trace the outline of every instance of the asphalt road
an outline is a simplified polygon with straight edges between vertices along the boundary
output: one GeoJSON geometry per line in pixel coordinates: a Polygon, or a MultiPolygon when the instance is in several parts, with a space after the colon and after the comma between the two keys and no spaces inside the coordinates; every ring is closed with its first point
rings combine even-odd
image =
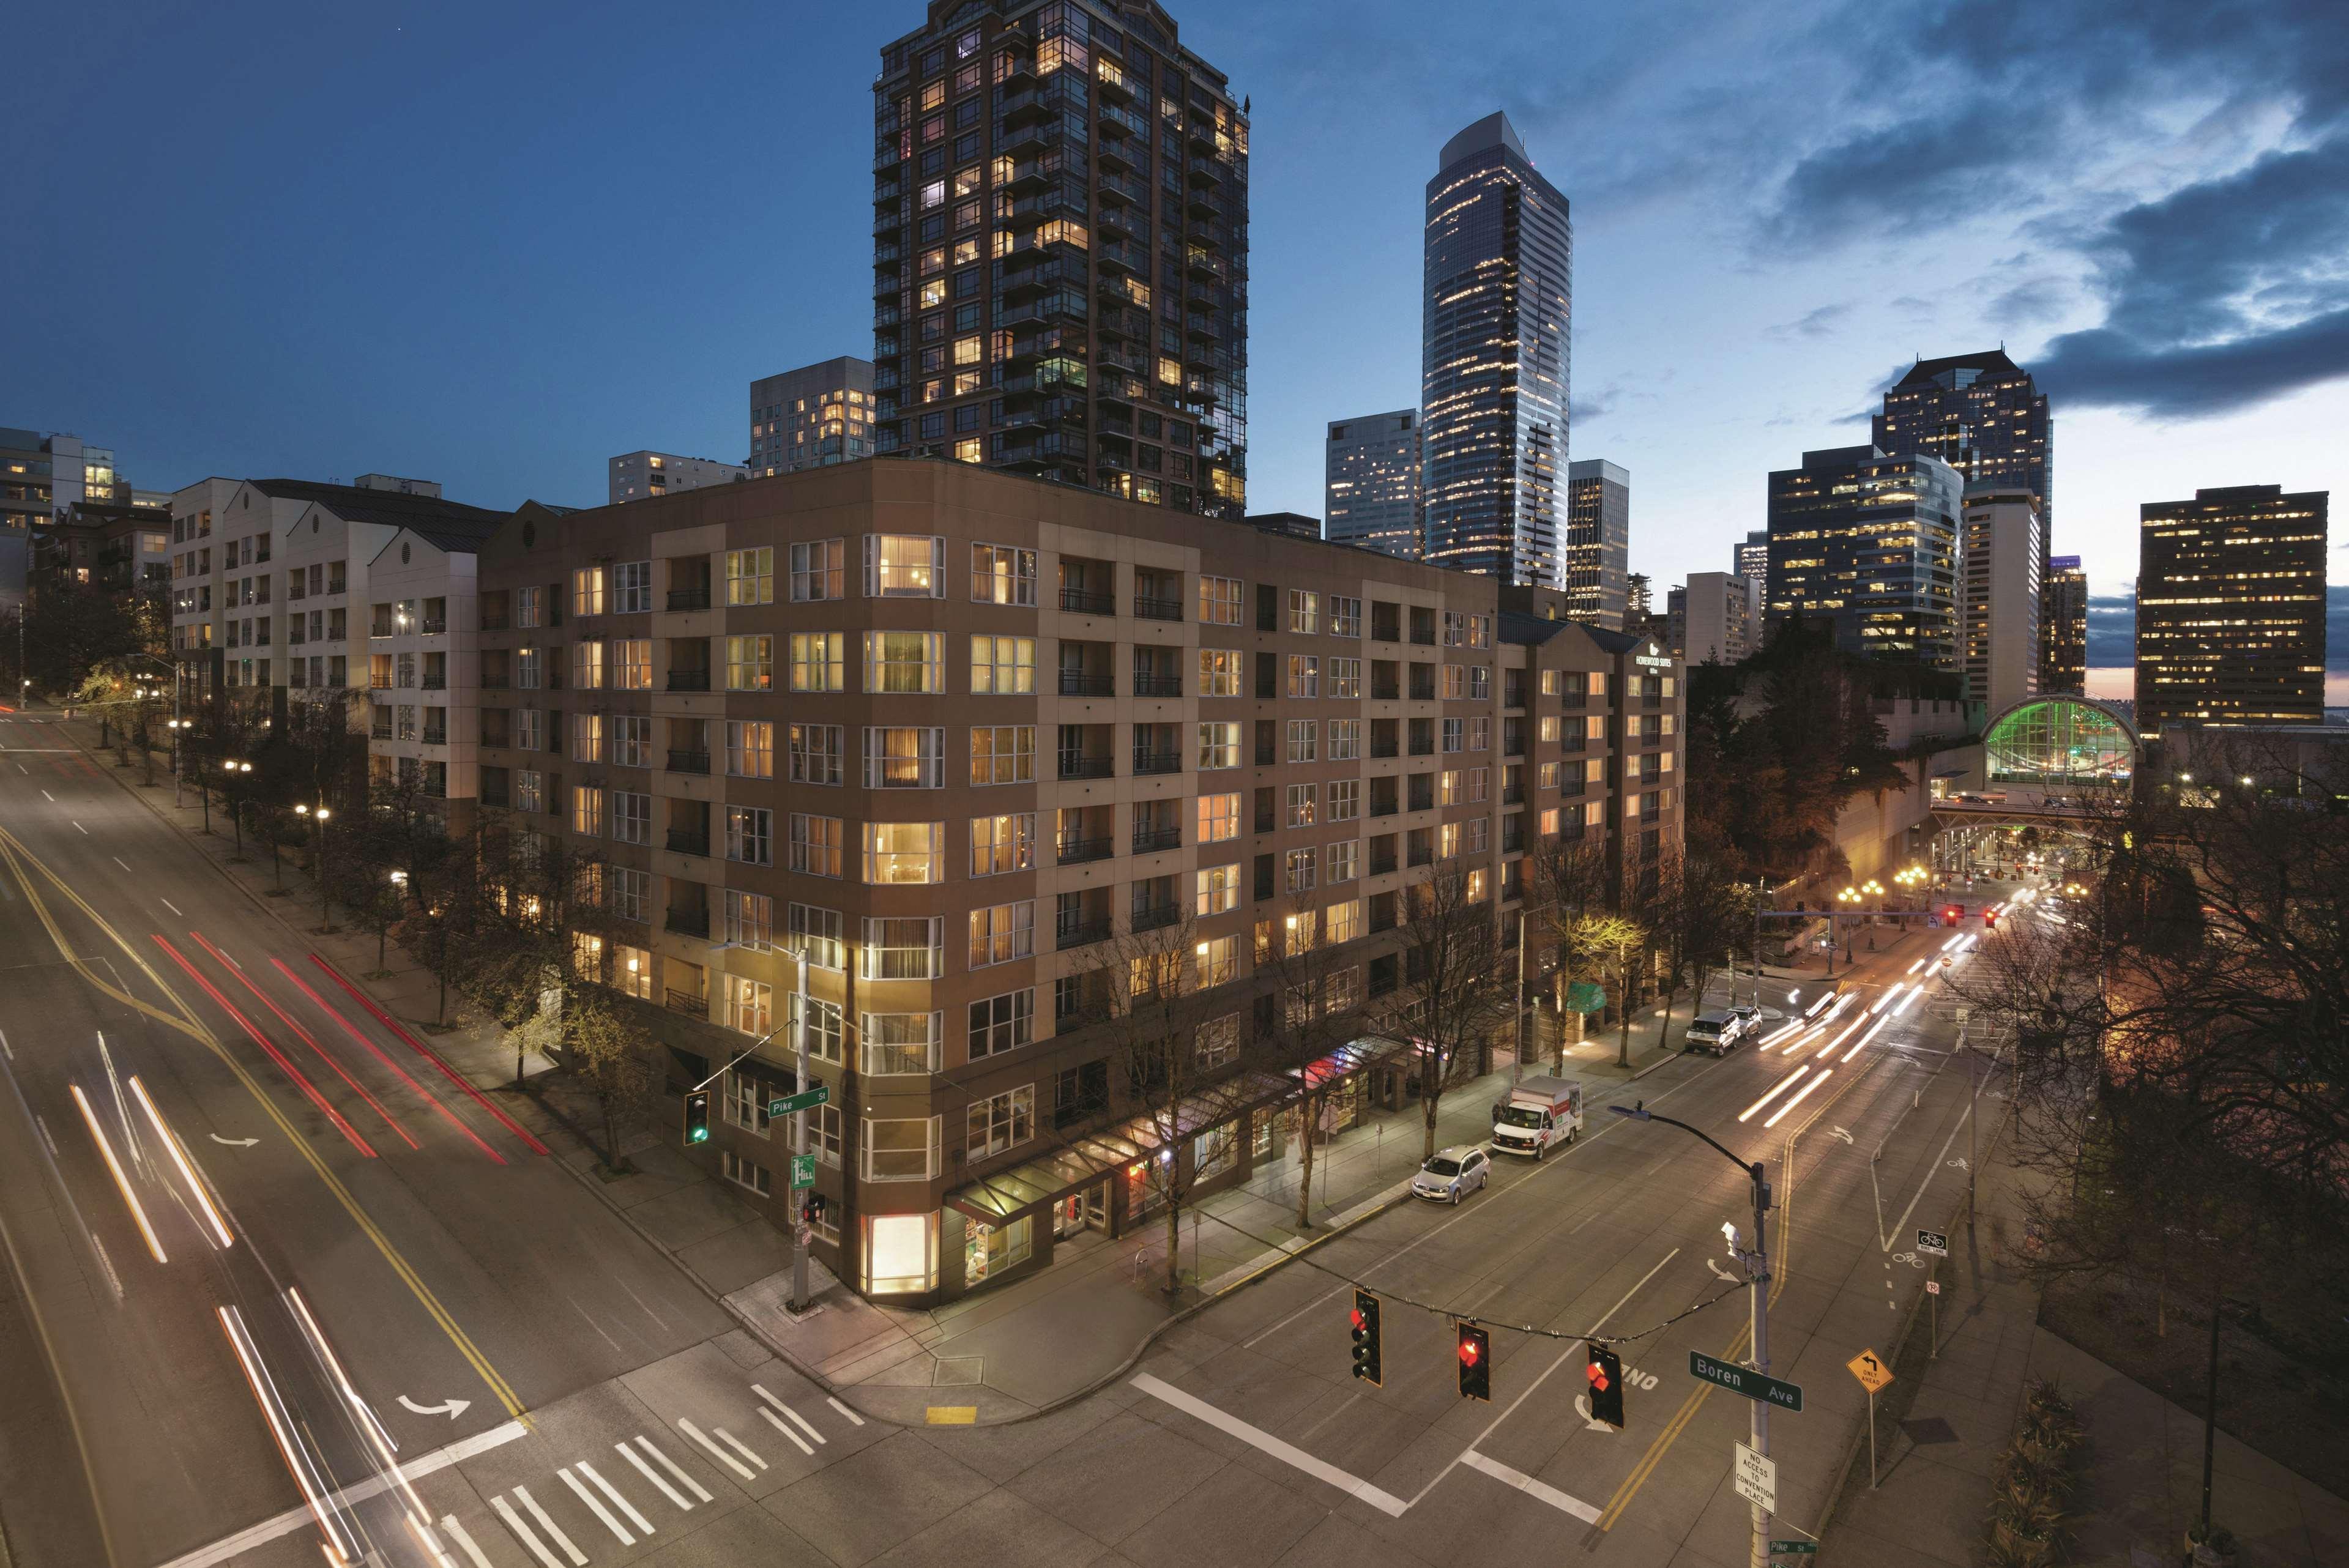
{"type": "MultiPolygon", "coordinates": [[[[897,1427],[861,1417],[773,1359],[604,1207],[338,987],[291,926],[236,891],[99,769],[45,740],[43,725],[0,717],[0,1219],[11,1263],[0,1284],[0,1515],[17,1564],[318,1564],[323,1542],[385,1563],[566,1568],[595,1564],[1414,1563],[1540,1555],[1658,1567],[1744,1563],[1748,1513],[1729,1476],[1747,1404],[1690,1377],[1689,1351],[1742,1359],[1749,1297],[1719,1227],[1752,1225],[1743,1177],[1721,1155],[1674,1128],[1594,1114],[1582,1141],[1537,1165],[1502,1157],[1492,1187],[1455,1209],[1420,1205],[1386,1213],[1177,1326],[1123,1380],[1066,1409],[1009,1428],[897,1427]],[[1623,1338],[1629,1429],[1593,1431],[1578,1412],[1583,1346],[1507,1326],[1623,1338]],[[1386,1296],[1385,1387],[1351,1379],[1347,1310],[1356,1281],[1386,1296]],[[1493,1403],[1457,1397],[1452,1313],[1494,1324],[1493,1403]]],[[[1867,1017],[1922,950],[1918,940],[1858,969],[1842,1014],[1817,1037],[1672,1063],[1638,1086],[1646,1102],[1767,1163],[1774,1188],[1772,1372],[1805,1387],[1805,1412],[1772,1418],[1785,1536],[1813,1529],[1866,1408],[1844,1362],[1888,1342],[1921,1283],[1912,1237],[1963,1193],[1968,1068],[1938,992],[1867,1017]]]]}

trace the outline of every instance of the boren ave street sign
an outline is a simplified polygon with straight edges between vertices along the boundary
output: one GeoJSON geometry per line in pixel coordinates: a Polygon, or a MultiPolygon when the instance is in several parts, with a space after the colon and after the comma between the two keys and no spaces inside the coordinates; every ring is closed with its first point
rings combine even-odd
{"type": "Polygon", "coordinates": [[[1801,1387],[1693,1350],[1690,1354],[1691,1375],[1744,1397],[1797,1413],[1803,1409],[1803,1395],[1801,1387]]]}

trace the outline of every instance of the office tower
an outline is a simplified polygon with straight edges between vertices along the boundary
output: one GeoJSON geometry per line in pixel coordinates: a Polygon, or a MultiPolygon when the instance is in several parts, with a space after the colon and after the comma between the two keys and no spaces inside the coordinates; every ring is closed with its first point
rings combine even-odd
{"type": "Polygon", "coordinates": [[[2040,689],[2043,693],[2082,693],[2085,689],[2088,585],[2079,556],[2054,557],[2041,583],[2041,659],[2040,689]]]}
{"type": "Polygon", "coordinates": [[[1421,434],[1418,410],[1404,408],[1329,423],[1325,453],[1325,537],[1331,542],[1358,545],[1404,559],[1416,559],[1422,554],[1423,521],[1421,490],[1421,434]]]}
{"type": "Polygon", "coordinates": [[[2044,573],[2052,533],[2053,432],[2047,397],[2038,392],[2031,375],[2000,350],[1918,361],[1885,396],[1872,424],[1873,445],[1891,456],[1928,454],[1951,466],[1967,480],[2023,486],[2033,494],[2039,521],[2039,552],[2044,573]]]}
{"type": "Polygon", "coordinates": [[[1872,656],[1915,659],[1938,667],[1956,668],[1957,569],[1963,480],[1952,467],[1929,455],[1890,456],[1872,445],[1807,451],[1797,469],[1773,471],[1768,480],[1769,573],[1764,594],[1770,622],[1795,616],[1830,622],[1837,647],[1872,656]]]}
{"type": "Polygon", "coordinates": [[[1632,573],[1626,576],[1626,616],[1629,623],[1644,624],[1651,612],[1651,585],[1650,578],[1645,574],[1632,573]]]}
{"type": "Polygon", "coordinates": [[[2040,690],[2042,585],[2038,551],[2040,531],[2033,491],[2022,485],[1978,480],[1964,490],[1959,603],[1959,664],[1968,700],[1985,703],[1993,715],[2040,690]]]}
{"type": "Polygon", "coordinates": [[[131,488],[117,475],[114,452],[63,432],[47,435],[36,430],[0,427],[0,616],[13,616],[23,602],[36,554],[51,524],[68,516],[78,502],[129,502],[131,488]]]}
{"type": "Polygon", "coordinates": [[[1425,193],[1422,410],[1427,560],[1525,585],[1563,588],[1566,505],[1561,488],[1568,460],[1571,233],[1568,201],[1534,167],[1505,114],[1494,113],[1447,141],[1425,193]]]}
{"type": "Polygon", "coordinates": [[[1246,511],[1248,122],[1224,74],[1182,44],[1165,11],[1142,0],[931,0],[925,26],[884,47],[874,91],[874,449],[1006,468],[1181,511],[1238,520],[1246,511]]]}
{"type": "Polygon", "coordinates": [[[870,457],[874,450],[874,366],[870,361],[843,356],[756,380],[750,384],[750,440],[748,468],[752,474],[764,477],[870,457]]]}
{"type": "Polygon", "coordinates": [[[1748,532],[1743,542],[1733,547],[1732,575],[1746,578],[1758,591],[1767,581],[1769,555],[1767,528],[1748,532]]]}
{"type": "Polygon", "coordinates": [[[1569,617],[1618,631],[1624,630],[1629,524],[1629,471],[1602,459],[1572,461],[1568,467],[1568,505],[1564,562],[1565,585],[1569,617]]]}
{"type": "Polygon", "coordinates": [[[1694,665],[1715,659],[1723,665],[1738,663],[1759,648],[1762,621],[1760,583],[1729,573],[1693,573],[1684,585],[1669,590],[1667,597],[1668,644],[1674,656],[1694,665]]]}
{"type": "Polygon", "coordinates": [[[2140,734],[2156,734],[2168,723],[2322,724],[2326,644],[2326,541],[2329,491],[2286,494],[2276,484],[2198,490],[2194,500],[2142,505],[2136,618],[2136,717],[2140,734]]]}
{"type": "Polygon", "coordinates": [[[729,483],[747,478],[749,471],[743,465],[642,449],[608,459],[608,504],[618,504],[716,484],[729,483]]]}

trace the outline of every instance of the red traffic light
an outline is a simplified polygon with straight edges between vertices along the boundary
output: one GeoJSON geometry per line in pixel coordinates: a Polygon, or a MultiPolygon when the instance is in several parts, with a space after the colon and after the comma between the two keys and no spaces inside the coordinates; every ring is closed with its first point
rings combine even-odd
{"type": "Polygon", "coordinates": [[[1491,1399],[1491,1375],[1489,1336],[1486,1329],[1464,1322],[1457,1325],[1458,1387],[1461,1397],[1487,1401],[1491,1399]]]}
{"type": "Polygon", "coordinates": [[[1993,910],[1985,910],[1983,916],[1983,923],[1986,929],[1995,929],[1998,918],[1997,912],[1993,910]]]}
{"type": "Polygon", "coordinates": [[[1587,1364],[1587,1376],[1595,1392],[1604,1393],[1610,1386],[1610,1380],[1602,1364],[1594,1359],[1587,1364]]]}
{"type": "Polygon", "coordinates": [[[1350,1311],[1351,1327],[1358,1330],[1365,1326],[1365,1315],[1358,1305],[1350,1311]]]}
{"type": "Polygon", "coordinates": [[[1960,905],[1947,906],[1943,913],[1943,919],[1946,923],[1955,924],[1961,922],[1965,916],[1963,907],[1960,905]]]}
{"type": "Polygon", "coordinates": [[[1460,1340],[1458,1347],[1459,1357],[1464,1365],[1473,1367],[1481,1359],[1482,1346],[1475,1338],[1464,1336],[1460,1340]]]}

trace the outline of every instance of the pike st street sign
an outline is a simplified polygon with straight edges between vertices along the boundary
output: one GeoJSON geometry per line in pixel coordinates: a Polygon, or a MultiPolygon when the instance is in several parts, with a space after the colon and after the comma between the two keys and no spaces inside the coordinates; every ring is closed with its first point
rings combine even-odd
{"type": "Polygon", "coordinates": [[[824,1105],[830,1100],[828,1086],[819,1083],[803,1091],[771,1100],[767,1110],[771,1119],[824,1105]]]}
{"type": "Polygon", "coordinates": [[[1691,1376],[1714,1384],[1744,1397],[1798,1413],[1803,1409],[1802,1387],[1692,1350],[1690,1354],[1691,1376]]]}

